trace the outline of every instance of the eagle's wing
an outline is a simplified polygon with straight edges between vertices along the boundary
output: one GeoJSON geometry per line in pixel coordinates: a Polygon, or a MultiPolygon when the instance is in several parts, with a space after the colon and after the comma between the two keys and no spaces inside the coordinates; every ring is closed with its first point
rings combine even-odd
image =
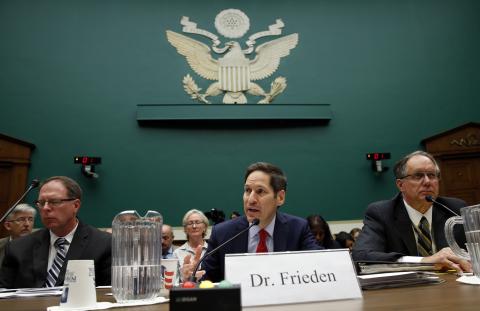
{"type": "Polygon", "coordinates": [[[251,80],[261,80],[273,74],[278,68],[280,62],[280,58],[289,55],[290,50],[296,46],[298,42],[298,34],[294,33],[259,45],[256,49],[257,56],[250,62],[250,76],[251,80]]]}
{"type": "Polygon", "coordinates": [[[178,33],[168,30],[166,32],[168,41],[177,49],[178,53],[186,57],[187,61],[191,67],[197,74],[206,79],[213,80],[218,80],[218,61],[211,57],[210,48],[205,44],[201,42],[178,33]]]}

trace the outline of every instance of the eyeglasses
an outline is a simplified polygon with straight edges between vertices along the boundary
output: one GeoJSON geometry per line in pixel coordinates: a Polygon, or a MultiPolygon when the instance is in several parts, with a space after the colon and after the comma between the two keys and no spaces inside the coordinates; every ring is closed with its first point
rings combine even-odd
{"type": "Polygon", "coordinates": [[[198,225],[203,224],[203,222],[198,220],[196,221],[190,221],[186,223],[186,226],[190,226],[191,227],[195,225],[196,226],[200,226],[198,225]]]}
{"type": "Polygon", "coordinates": [[[8,221],[11,222],[16,222],[17,224],[21,224],[29,222],[32,223],[34,222],[34,218],[32,217],[19,217],[19,218],[11,220],[8,221]]]}
{"type": "Polygon", "coordinates": [[[65,202],[77,200],[74,198],[68,198],[66,199],[60,199],[42,200],[37,200],[34,202],[37,207],[41,209],[42,208],[48,203],[49,206],[54,208],[59,206],[63,203],[65,202]]]}
{"type": "Polygon", "coordinates": [[[426,177],[428,177],[429,180],[433,180],[435,181],[439,179],[439,174],[438,174],[435,172],[417,172],[412,174],[406,175],[400,178],[401,179],[409,178],[414,181],[420,181],[424,179],[426,177]]]}

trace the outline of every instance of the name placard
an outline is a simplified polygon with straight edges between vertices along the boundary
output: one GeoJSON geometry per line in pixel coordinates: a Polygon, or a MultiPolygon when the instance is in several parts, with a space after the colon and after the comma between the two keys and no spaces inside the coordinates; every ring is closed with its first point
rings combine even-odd
{"type": "Polygon", "coordinates": [[[228,254],[225,258],[225,279],[232,283],[241,285],[242,306],[252,306],[308,302],[362,298],[362,293],[356,275],[350,254],[346,248],[338,250],[306,251],[252,254],[228,254]]]}

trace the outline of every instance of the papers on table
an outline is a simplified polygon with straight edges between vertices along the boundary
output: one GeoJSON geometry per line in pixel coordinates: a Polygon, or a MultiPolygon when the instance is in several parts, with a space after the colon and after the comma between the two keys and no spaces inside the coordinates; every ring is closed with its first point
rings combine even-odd
{"type": "Polygon", "coordinates": [[[374,289],[387,288],[409,286],[417,285],[422,284],[432,284],[444,282],[444,280],[440,279],[435,273],[429,272],[417,272],[413,271],[411,272],[404,272],[382,273],[363,275],[359,275],[358,278],[362,289],[374,289]]]}
{"type": "Polygon", "coordinates": [[[357,273],[360,275],[376,273],[399,272],[427,271],[439,271],[441,268],[430,263],[409,263],[405,262],[401,263],[395,262],[368,261],[367,261],[363,262],[356,262],[357,273]]]}
{"type": "Polygon", "coordinates": [[[464,274],[455,281],[465,284],[478,285],[480,285],[480,278],[474,275],[472,274],[474,273],[462,273],[464,274]]]}
{"type": "MultiPolygon", "coordinates": [[[[151,300],[140,300],[131,302],[123,303],[100,302],[97,302],[97,305],[93,307],[88,307],[87,309],[83,308],[78,308],[78,310],[103,310],[113,308],[120,308],[140,306],[157,304],[164,303],[168,302],[170,300],[163,297],[157,297],[151,300]]],[[[51,306],[47,308],[47,311],[60,311],[73,310],[70,308],[62,308],[62,306],[51,306]]]]}
{"type": "Polygon", "coordinates": [[[8,289],[0,289],[0,298],[4,298],[25,297],[49,296],[60,296],[62,293],[63,287],[50,287],[48,288],[30,288],[8,289]]]}

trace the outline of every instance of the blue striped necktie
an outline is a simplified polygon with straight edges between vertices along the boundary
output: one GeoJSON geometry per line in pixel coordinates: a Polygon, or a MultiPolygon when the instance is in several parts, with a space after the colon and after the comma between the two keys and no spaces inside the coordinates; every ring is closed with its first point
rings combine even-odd
{"type": "Polygon", "coordinates": [[[59,238],[55,241],[54,245],[57,250],[56,255],[52,264],[48,272],[47,277],[45,284],[45,287],[54,287],[56,283],[62,267],[66,257],[66,251],[65,246],[69,242],[64,238],[59,238]]]}

